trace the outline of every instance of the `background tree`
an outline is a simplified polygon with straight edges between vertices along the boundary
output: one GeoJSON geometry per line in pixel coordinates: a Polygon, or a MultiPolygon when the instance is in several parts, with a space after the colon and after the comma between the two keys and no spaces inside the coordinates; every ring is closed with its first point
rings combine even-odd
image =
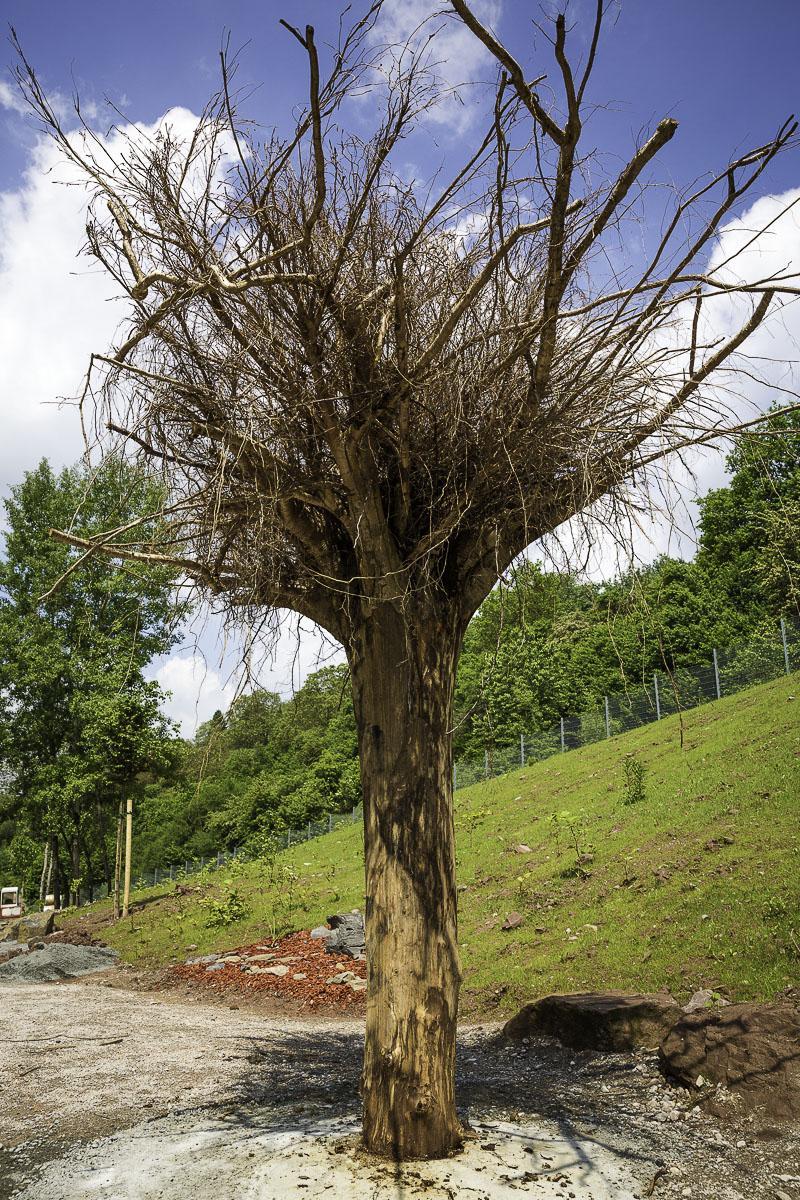
{"type": "Polygon", "coordinates": [[[85,536],[130,523],[160,505],[160,489],[153,479],[120,461],[109,461],[98,471],[78,467],[55,476],[45,461],[13,490],[6,506],[5,556],[0,563],[0,759],[9,775],[2,813],[12,821],[21,852],[15,864],[29,888],[39,885],[43,844],[48,846],[52,887],[75,900],[80,879],[90,889],[102,877],[111,886],[111,853],[118,802],[124,790],[132,786],[138,773],[162,763],[170,728],[158,709],[162,696],[157,684],[143,679],[142,667],[173,643],[174,575],[168,568],[129,563],[121,572],[107,560],[95,557],[70,573],[54,593],[52,587],[81,557],[65,543],[55,543],[48,533],[52,525],[69,525],[85,536]]]}
{"type": "Polygon", "coordinates": [[[88,247],[131,301],[123,343],[92,364],[102,381],[106,453],[140,452],[163,466],[171,519],[168,546],[141,536],[138,551],[112,537],[61,535],[80,547],[147,563],[171,563],[254,624],[268,611],[291,609],[315,621],[344,646],[350,664],[364,798],[369,977],[364,1075],[364,1135],[369,1150],[400,1157],[446,1155],[461,1139],[454,1098],[455,1037],[459,979],[451,785],[452,706],[457,658],[469,620],[498,577],[526,546],[602,500],[609,519],[630,501],[630,487],[673,451],[720,434],[732,420],[711,380],[721,371],[728,383],[746,341],[793,282],[786,278],[737,283],[730,261],[716,274],[705,266],[720,228],[795,133],[794,123],[678,197],[648,260],[609,268],[626,221],[647,219],[647,169],[676,133],[677,122],[664,118],[614,178],[589,155],[584,134],[586,91],[602,28],[602,2],[580,66],[570,61],[564,15],[555,20],[553,101],[545,104],[528,74],[461,0],[450,7],[495,58],[499,72],[486,127],[448,183],[411,184],[392,168],[393,155],[439,94],[418,47],[370,56],[365,38],[381,11],[378,0],[346,35],[324,76],[311,27],[291,31],[309,60],[309,102],[288,139],[238,120],[225,64],[222,87],[184,144],[165,126],[154,139],[129,129],[124,153],[114,159],[89,136],[70,137],[24,62],[19,77],[36,112],[94,192],[88,247]],[[372,88],[380,122],[368,139],[342,132],[348,96],[372,88]],[[719,298],[733,293],[745,304],[743,323],[720,341],[708,318],[719,298]]]}
{"type": "Polygon", "coordinates": [[[800,419],[797,412],[774,411],[757,431],[745,433],[736,442],[725,464],[731,475],[729,486],[712,491],[701,502],[701,539],[697,563],[713,577],[735,607],[752,622],[766,614],[800,616],[800,419]]]}

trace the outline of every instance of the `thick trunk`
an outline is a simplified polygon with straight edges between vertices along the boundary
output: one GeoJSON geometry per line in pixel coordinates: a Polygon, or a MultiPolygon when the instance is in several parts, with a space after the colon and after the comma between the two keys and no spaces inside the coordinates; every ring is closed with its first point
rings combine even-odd
{"type": "Polygon", "coordinates": [[[363,1089],[365,1145],[370,1151],[398,1159],[444,1157],[461,1144],[461,1131],[455,1108],[454,1080],[456,1022],[460,976],[457,936],[450,718],[459,639],[455,631],[433,618],[408,629],[395,612],[370,617],[356,638],[350,655],[359,734],[364,800],[367,947],[369,968],[363,1089]]]}

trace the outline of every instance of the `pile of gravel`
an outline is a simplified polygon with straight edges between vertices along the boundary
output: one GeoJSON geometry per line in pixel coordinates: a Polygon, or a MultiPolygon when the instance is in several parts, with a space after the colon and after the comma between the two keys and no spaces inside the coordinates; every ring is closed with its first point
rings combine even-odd
{"type": "Polygon", "coordinates": [[[78,946],[69,944],[49,944],[40,949],[19,955],[0,965],[0,984],[44,983],[71,978],[107,969],[116,963],[118,956],[117,952],[107,947],[78,946]]]}

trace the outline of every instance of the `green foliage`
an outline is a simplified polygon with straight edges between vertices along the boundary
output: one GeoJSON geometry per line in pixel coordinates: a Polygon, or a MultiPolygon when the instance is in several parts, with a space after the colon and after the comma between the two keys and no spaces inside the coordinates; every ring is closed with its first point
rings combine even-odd
{"type": "MultiPolygon", "coordinates": [[[[171,737],[159,715],[160,692],[142,674],[143,665],[170,644],[169,576],[131,563],[119,571],[100,558],[89,559],[48,601],[39,599],[75,560],[75,552],[51,539],[46,530],[72,522],[76,532],[91,533],[158,507],[155,484],[119,466],[108,466],[89,489],[85,471],[54,476],[43,463],[9,500],[6,561],[0,565],[0,688],[6,715],[0,718],[0,760],[11,766],[15,782],[0,799],[0,870],[37,888],[43,841],[52,834],[88,847],[93,866],[64,864],[64,876],[96,874],[113,825],[114,796],[135,788],[134,868],[142,873],[239,845],[256,854],[284,833],[350,810],[361,802],[358,742],[346,666],[318,670],[290,700],[262,690],[238,698],[227,713],[216,713],[189,743],[171,737]]],[[[744,434],[729,457],[730,485],[711,493],[701,505],[701,546],[694,563],[664,557],[648,567],[605,584],[582,582],[524,562],[492,592],[468,627],[455,689],[454,756],[498,763],[515,759],[523,734],[531,760],[539,744],[559,745],[559,718],[581,716],[581,741],[606,738],[601,699],[625,689],[638,698],[659,671],[662,713],[699,699],[700,684],[688,668],[709,661],[718,647],[723,693],[781,666],[775,632],[778,615],[797,614],[800,555],[800,421],[796,415],[772,416],[769,434],[744,434]]]]}
{"type": "Polygon", "coordinates": [[[709,493],[701,503],[702,535],[698,562],[717,582],[717,586],[730,605],[753,620],[770,613],[797,613],[800,609],[800,413],[773,414],[767,425],[741,435],[726,462],[732,477],[728,486],[709,493]]]}
{"type": "Polygon", "coordinates": [[[5,555],[0,565],[0,756],[9,778],[0,816],[13,821],[13,833],[6,845],[6,869],[36,895],[45,840],[55,846],[61,884],[79,878],[97,880],[109,860],[116,806],[127,788],[136,787],[144,773],[162,770],[168,761],[171,730],[160,711],[161,694],[155,682],[144,680],[143,669],[154,655],[173,645],[175,612],[171,575],[162,568],[131,562],[120,568],[98,554],[88,557],[50,537],[50,528],[69,528],[82,538],[144,518],[136,536],[148,534],[148,514],[160,508],[160,490],[150,478],[122,462],[108,462],[99,470],[77,468],[55,475],[44,460],[6,499],[5,555]]]}
{"type": "Polygon", "coordinates": [[[220,929],[225,928],[243,920],[249,915],[250,909],[246,902],[241,899],[238,892],[234,889],[223,901],[212,897],[205,897],[198,902],[205,913],[205,924],[212,929],[220,929]]]}
{"type": "Polygon", "coordinates": [[[643,763],[633,755],[627,755],[623,760],[623,803],[629,805],[643,803],[646,799],[646,790],[645,785],[646,769],[643,763]]]}
{"type": "Polygon", "coordinates": [[[361,801],[356,732],[347,668],[333,665],[311,675],[295,696],[285,701],[264,690],[238,698],[226,714],[217,714],[199,730],[194,742],[183,745],[170,778],[146,788],[140,804],[133,849],[137,870],[145,873],[164,864],[206,856],[224,845],[246,847],[249,853],[259,853],[283,831],[326,819],[328,814],[349,811],[361,801]]]}
{"type": "MultiPolygon", "coordinates": [[[[610,989],[653,992],[666,987],[681,999],[706,986],[732,1000],[769,999],[797,982],[798,913],[800,909],[800,835],[797,822],[797,766],[800,743],[796,678],[781,678],[690,712],[458,792],[455,811],[459,912],[459,949],[464,971],[462,1017],[501,1019],[537,995],[610,989]],[[565,829],[556,840],[550,815],[584,812],[594,854],[588,879],[574,873],[576,849],[565,829]],[[647,767],[647,795],[639,805],[623,806],[620,801],[619,761],[630,752],[647,767]],[[514,933],[501,931],[504,917],[516,908],[526,919],[514,933]],[[525,858],[509,850],[522,842],[532,848],[525,858]]],[[[199,893],[180,898],[167,887],[142,894],[147,903],[104,935],[128,961],[144,966],[163,966],[195,942],[201,954],[253,943],[274,927],[282,931],[314,927],[329,914],[364,905],[363,832],[347,823],[331,835],[278,854],[272,874],[262,861],[243,864],[234,885],[252,910],[242,922],[219,930],[207,929],[199,893]],[[176,927],[175,906],[179,903],[185,919],[176,927]]],[[[228,888],[225,871],[208,873],[207,884],[223,902],[228,888]]]]}

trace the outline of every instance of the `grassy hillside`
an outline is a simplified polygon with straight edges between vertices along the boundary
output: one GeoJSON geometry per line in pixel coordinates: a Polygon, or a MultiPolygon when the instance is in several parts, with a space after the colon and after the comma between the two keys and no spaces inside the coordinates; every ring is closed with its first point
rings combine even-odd
{"type": "MultiPolygon", "coordinates": [[[[751,690],[633,732],[460,791],[455,798],[465,1014],[505,1014],[527,999],[553,991],[610,988],[657,990],[665,985],[681,996],[702,985],[716,985],[738,998],[766,998],[800,979],[800,681],[796,675],[751,690]],[[625,759],[644,765],[644,799],[625,801],[625,759]],[[499,928],[512,910],[524,916],[522,926],[509,933],[499,928]]],[[[199,890],[183,897],[163,888],[136,895],[145,904],[103,935],[131,962],[151,967],[186,957],[186,946],[219,950],[321,922],[329,912],[363,905],[361,826],[351,826],[277,856],[272,862],[241,864],[201,877],[199,890]],[[217,904],[238,920],[213,928],[217,904]]]]}

